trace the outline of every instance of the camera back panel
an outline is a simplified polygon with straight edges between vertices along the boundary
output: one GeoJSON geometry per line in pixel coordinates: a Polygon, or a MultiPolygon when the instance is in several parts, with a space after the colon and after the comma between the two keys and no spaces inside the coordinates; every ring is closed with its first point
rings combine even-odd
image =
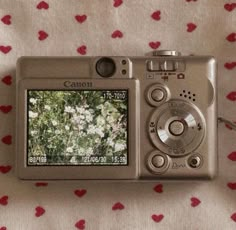
{"type": "Polygon", "coordinates": [[[23,57],[18,60],[17,69],[17,99],[16,164],[18,176],[22,179],[83,179],[116,180],[141,180],[146,181],[164,179],[179,180],[191,179],[211,179],[216,175],[217,167],[216,71],[216,62],[213,57],[203,56],[181,56],[175,51],[163,51],[150,56],[135,57],[23,57]],[[63,105],[63,116],[55,111],[62,111],[61,107],[50,112],[50,116],[46,104],[42,104],[49,98],[56,98],[53,104],[63,105]],[[50,146],[50,141],[43,145],[41,139],[56,138],[63,134],[67,141],[61,140],[64,144],[50,146]],[[45,127],[44,134],[51,126],[55,135],[37,136],[37,132],[32,127],[45,127]],[[73,143],[68,132],[78,137],[73,143]],[[81,125],[76,123],[80,118],[87,120],[81,125]],[[91,108],[97,100],[102,106],[96,105],[96,109],[91,108]],[[62,131],[56,131],[56,125],[64,127],[62,131]],[[43,126],[40,120],[43,116],[47,118],[43,126]],[[64,123],[52,119],[52,117],[60,118],[64,123]],[[117,119],[109,120],[111,113],[117,119]],[[84,143],[91,143],[90,148],[84,143]],[[91,117],[87,116],[88,112],[92,113],[91,117]],[[63,98],[64,102],[60,102],[59,98],[63,98]],[[75,101],[71,100],[72,94],[75,101]]]}

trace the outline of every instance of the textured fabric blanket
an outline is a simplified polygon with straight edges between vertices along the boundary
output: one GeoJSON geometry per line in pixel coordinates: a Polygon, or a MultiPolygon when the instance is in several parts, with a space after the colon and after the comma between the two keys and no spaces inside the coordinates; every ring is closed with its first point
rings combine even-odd
{"type": "Polygon", "coordinates": [[[216,180],[209,182],[181,182],[125,183],[57,182],[23,182],[17,179],[14,173],[15,117],[15,66],[17,58],[24,55],[55,56],[116,55],[143,55],[151,50],[171,49],[180,51],[184,54],[214,55],[218,61],[218,115],[236,122],[236,0],[230,0],[117,0],[29,0],[0,0],[0,230],[61,230],[80,229],[103,230],[151,230],[157,229],[170,230],[232,230],[236,228],[236,133],[229,125],[219,124],[219,174],[216,180]]]}

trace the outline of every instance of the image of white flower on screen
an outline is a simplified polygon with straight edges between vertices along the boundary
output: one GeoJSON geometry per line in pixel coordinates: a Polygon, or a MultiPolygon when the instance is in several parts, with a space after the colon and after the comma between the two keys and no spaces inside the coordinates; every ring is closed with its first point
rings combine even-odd
{"type": "Polygon", "coordinates": [[[73,148],[71,147],[67,147],[66,150],[66,152],[71,153],[73,152],[73,148]]]}
{"type": "Polygon", "coordinates": [[[69,131],[68,130],[71,128],[67,125],[65,125],[65,130],[69,131]]]}
{"type": "Polygon", "coordinates": [[[86,152],[86,150],[84,148],[80,147],[79,146],[78,150],[77,154],[78,152],[78,155],[82,156],[85,156],[86,152]]]}
{"type": "Polygon", "coordinates": [[[55,126],[59,123],[58,122],[54,120],[52,120],[52,125],[55,126]]]}
{"type": "Polygon", "coordinates": [[[98,116],[97,119],[97,125],[99,126],[103,126],[105,124],[105,120],[104,117],[100,116],[98,116]]]}
{"type": "Polygon", "coordinates": [[[103,138],[105,134],[104,135],[103,128],[104,127],[99,126],[99,127],[95,129],[95,132],[102,138],[103,138]]]}
{"type": "Polygon", "coordinates": [[[38,132],[39,131],[33,130],[29,133],[31,133],[31,135],[36,135],[38,132]]]}
{"type": "Polygon", "coordinates": [[[96,127],[93,125],[91,123],[88,127],[87,132],[87,134],[95,134],[96,131],[96,127]]]}
{"type": "Polygon", "coordinates": [[[56,130],[55,133],[56,135],[61,134],[61,131],[60,130],[56,130]]]}
{"type": "Polygon", "coordinates": [[[70,113],[74,113],[75,111],[75,109],[70,106],[65,106],[65,108],[64,112],[70,113]]]}
{"type": "Polygon", "coordinates": [[[70,160],[70,163],[77,163],[76,158],[74,155],[70,160]]]}
{"type": "Polygon", "coordinates": [[[93,155],[93,149],[90,147],[89,147],[86,152],[86,156],[90,156],[93,155]]]}
{"type": "Polygon", "coordinates": [[[96,145],[97,144],[101,143],[101,139],[100,138],[96,138],[95,141],[96,145]]]}
{"type": "Polygon", "coordinates": [[[50,111],[51,107],[49,105],[45,105],[44,108],[49,111],[50,111]]]}
{"type": "Polygon", "coordinates": [[[30,118],[34,118],[38,117],[38,113],[36,112],[29,111],[29,116],[30,118]]]}
{"type": "Polygon", "coordinates": [[[108,137],[110,138],[107,138],[107,142],[108,146],[114,147],[114,143],[115,144],[112,138],[108,137]]]}
{"type": "Polygon", "coordinates": [[[118,152],[125,150],[126,148],[126,144],[120,143],[116,143],[114,148],[116,149],[113,151],[118,152]]]}
{"type": "Polygon", "coordinates": [[[107,122],[111,124],[115,122],[116,122],[116,121],[113,116],[109,115],[106,117],[107,122]]]}
{"type": "Polygon", "coordinates": [[[37,99],[31,98],[30,97],[30,101],[29,99],[30,103],[32,103],[34,106],[37,102],[37,99]]]}

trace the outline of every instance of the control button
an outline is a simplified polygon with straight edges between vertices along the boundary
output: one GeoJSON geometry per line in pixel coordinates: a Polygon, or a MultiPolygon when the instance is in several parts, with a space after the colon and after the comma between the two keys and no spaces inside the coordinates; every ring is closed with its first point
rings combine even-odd
{"type": "Polygon", "coordinates": [[[177,136],[181,135],[184,131],[184,125],[181,121],[177,120],[175,120],[171,122],[169,126],[169,130],[172,135],[177,136]]]}
{"type": "Polygon", "coordinates": [[[178,63],[174,61],[165,61],[163,62],[162,62],[160,66],[162,71],[173,71],[177,70],[178,66],[178,63]]]}
{"type": "Polygon", "coordinates": [[[153,71],[153,62],[152,61],[148,61],[147,64],[147,70],[149,71],[153,71]]]}
{"type": "Polygon", "coordinates": [[[190,167],[194,168],[198,168],[201,164],[201,160],[200,156],[196,155],[193,155],[195,156],[191,156],[188,160],[188,163],[190,167]]]}
{"type": "Polygon", "coordinates": [[[149,87],[148,88],[146,92],[146,99],[149,104],[156,107],[157,106],[158,106],[162,103],[168,100],[170,96],[170,94],[169,89],[165,86],[161,84],[154,84],[149,87]]]}
{"type": "Polygon", "coordinates": [[[151,60],[147,62],[147,70],[151,72],[155,71],[159,71],[160,69],[159,62],[151,60]]]}
{"type": "Polygon", "coordinates": [[[164,97],[164,93],[163,90],[159,89],[154,89],[151,94],[152,99],[157,102],[158,102],[162,101],[164,97]]]}
{"type": "Polygon", "coordinates": [[[165,160],[163,156],[159,155],[155,155],[152,159],[152,163],[155,167],[159,168],[163,166],[165,162],[165,160]]]}
{"type": "Polygon", "coordinates": [[[165,172],[169,167],[171,160],[171,158],[167,155],[157,150],[155,150],[153,151],[147,155],[147,168],[151,173],[156,174],[161,174],[165,172]]]}

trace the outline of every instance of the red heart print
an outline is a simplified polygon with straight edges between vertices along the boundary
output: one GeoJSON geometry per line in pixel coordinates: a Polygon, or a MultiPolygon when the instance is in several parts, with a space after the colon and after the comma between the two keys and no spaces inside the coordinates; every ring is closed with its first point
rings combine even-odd
{"type": "Polygon", "coordinates": [[[48,3],[44,2],[46,1],[42,1],[37,5],[37,9],[41,9],[39,10],[44,9],[48,9],[49,7],[48,3]]]}
{"type": "Polygon", "coordinates": [[[3,17],[2,18],[1,20],[4,24],[9,25],[11,24],[11,15],[6,15],[3,17]]]}
{"type": "Polygon", "coordinates": [[[112,207],[112,209],[113,211],[118,210],[123,210],[125,207],[122,203],[119,202],[115,203],[112,207]]]}
{"type": "Polygon", "coordinates": [[[45,31],[41,30],[39,31],[38,32],[38,38],[40,41],[45,40],[48,36],[48,35],[45,31]]]}
{"type": "Polygon", "coordinates": [[[79,229],[80,230],[86,229],[85,228],[85,221],[86,220],[83,219],[79,220],[77,223],[76,221],[75,227],[79,229]]]}
{"type": "Polygon", "coordinates": [[[194,207],[198,206],[201,202],[198,198],[194,197],[192,197],[191,200],[191,206],[194,207]]]}
{"type": "Polygon", "coordinates": [[[3,104],[1,107],[0,105],[0,110],[4,113],[8,113],[12,110],[12,106],[10,105],[6,105],[4,106],[3,104]]]}
{"type": "Polygon", "coordinates": [[[45,209],[43,207],[39,206],[38,205],[35,209],[35,216],[38,217],[42,216],[45,212],[45,209]]]}
{"type": "Polygon", "coordinates": [[[44,187],[48,186],[48,183],[44,182],[36,182],[35,185],[37,187],[44,187]]]}
{"type": "Polygon", "coordinates": [[[236,190],[236,183],[229,182],[227,185],[230,189],[235,190],[236,190]]]}
{"type": "MultiPolygon", "coordinates": [[[[234,129],[228,124],[225,124],[226,128],[230,129],[230,130],[234,129]]],[[[235,123],[236,125],[236,122],[232,122],[235,123]]]]}
{"type": "Polygon", "coordinates": [[[154,222],[159,223],[164,217],[164,215],[162,214],[158,215],[154,214],[150,217],[152,218],[154,222]]]}
{"type": "Polygon", "coordinates": [[[193,31],[197,28],[196,24],[192,23],[188,23],[187,26],[187,32],[192,32],[193,31]]]}
{"type": "Polygon", "coordinates": [[[8,229],[4,226],[2,227],[0,227],[0,230],[6,230],[8,229]]]}
{"type": "Polygon", "coordinates": [[[12,47],[10,46],[0,46],[0,51],[5,54],[9,53],[11,51],[12,47]]]}
{"type": "Polygon", "coordinates": [[[155,49],[160,48],[158,47],[162,44],[158,41],[155,42],[151,41],[153,42],[149,42],[149,46],[153,49],[155,49]]]}
{"type": "Polygon", "coordinates": [[[233,11],[236,7],[236,3],[230,3],[232,4],[228,3],[224,5],[225,10],[229,11],[229,12],[233,11]]]}
{"type": "Polygon", "coordinates": [[[121,31],[117,30],[116,30],[112,33],[111,37],[114,38],[122,38],[123,37],[123,33],[121,31]]]}
{"type": "Polygon", "coordinates": [[[230,92],[226,97],[228,97],[226,98],[232,101],[236,101],[236,91],[232,91],[234,92],[230,92]]]}
{"type": "Polygon", "coordinates": [[[7,85],[11,85],[12,83],[12,77],[9,75],[6,76],[2,78],[2,82],[6,84],[7,85]]]}
{"type": "Polygon", "coordinates": [[[78,22],[82,24],[87,18],[87,16],[85,15],[76,15],[75,18],[77,21],[78,22]]]}
{"type": "Polygon", "coordinates": [[[82,55],[85,55],[86,53],[86,49],[88,48],[84,45],[83,45],[79,47],[78,46],[77,52],[82,55]]]}
{"type": "Polygon", "coordinates": [[[158,10],[154,12],[151,14],[151,16],[154,20],[158,20],[157,21],[161,19],[161,11],[158,10]]]}
{"type": "Polygon", "coordinates": [[[235,42],[236,40],[236,33],[232,33],[230,34],[225,38],[230,42],[235,42]]]}
{"type": "Polygon", "coordinates": [[[232,62],[230,63],[225,63],[224,66],[225,68],[231,70],[236,67],[236,62],[232,62]]]}
{"type": "Polygon", "coordinates": [[[236,222],[236,213],[234,213],[231,215],[231,219],[236,222]]]}
{"type": "Polygon", "coordinates": [[[83,197],[87,192],[87,190],[83,189],[79,189],[81,190],[76,190],[75,189],[74,194],[79,197],[83,197]]]}
{"type": "Polygon", "coordinates": [[[5,166],[1,166],[0,164],[0,172],[4,174],[8,173],[11,169],[12,167],[9,165],[5,166]]]}
{"type": "Polygon", "coordinates": [[[6,135],[8,136],[4,136],[2,139],[2,141],[4,144],[11,145],[12,143],[12,136],[10,135],[6,135]]]}
{"type": "Polygon", "coordinates": [[[0,198],[0,204],[6,206],[8,203],[8,196],[4,196],[0,198]]]}
{"type": "Polygon", "coordinates": [[[236,161],[236,151],[233,152],[232,152],[228,155],[228,159],[233,160],[231,161],[236,161]]]}
{"type": "Polygon", "coordinates": [[[162,184],[158,184],[154,187],[154,191],[156,191],[158,193],[162,193],[163,191],[163,185],[162,184]]]}
{"type": "Polygon", "coordinates": [[[113,6],[115,7],[119,7],[123,2],[122,0],[114,0],[114,2],[113,6]]]}

